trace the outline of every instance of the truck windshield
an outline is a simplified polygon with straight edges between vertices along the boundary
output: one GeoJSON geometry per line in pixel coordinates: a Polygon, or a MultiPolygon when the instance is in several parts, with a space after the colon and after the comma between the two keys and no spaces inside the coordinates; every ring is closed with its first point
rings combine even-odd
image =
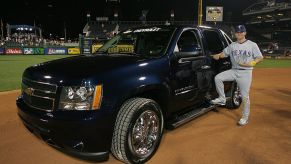
{"type": "Polygon", "coordinates": [[[160,56],[164,54],[171,39],[172,33],[174,32],[174,28],[166,28],[153,27],[149,28],[142,28],[131,30],[130,29],[121,33],[117,35],[107,42],[100,48],[95,52],[98,54],[102,53],[113,54],[122,54],[139,55],[143,55],[151,57],[155,57],[160,56]]]}

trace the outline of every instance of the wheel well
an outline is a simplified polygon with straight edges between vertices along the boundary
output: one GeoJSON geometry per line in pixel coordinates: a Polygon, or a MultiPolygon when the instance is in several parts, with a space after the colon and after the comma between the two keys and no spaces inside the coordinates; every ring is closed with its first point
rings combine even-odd
{"type": "Polygon", "coordinates": [[[167,104],[168,99],[168,95],[166,91],[159,89],[155,89],[151,90],[148,90],[141,93],[136,94],[130,97],[139,97],[151,99],[157,102],[160,106],[164,116],[167,116],[164,114],[168,114],[166,112],[168,107],[167,104]]]}

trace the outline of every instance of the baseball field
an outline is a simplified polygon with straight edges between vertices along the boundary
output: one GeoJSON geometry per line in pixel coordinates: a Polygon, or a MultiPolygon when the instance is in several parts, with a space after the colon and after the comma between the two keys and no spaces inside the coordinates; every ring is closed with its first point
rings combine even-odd
{"type": "MultiPolygon", "coordinates": [[[[240,164],[249,163],[260,163],[264,164],[279,163],[290,163],[291,157],[291,60],[276,60],[266,59],[263,63],[259,64],[254,71],[253,77],[253,84],[251,90],[251,111],[249,124],[243,127],[239,127],[235,124],[241,116],[241,109],[235,110],[228,110],[224,108],[219,108],[204,115],[196,119],[173,131],[166,131],[161,143],[160,147],[156,154],[149,163],[164,163],[175,164],[180,163],[184,164],[197,163],[236,163],[240,164]]],[[[64,154],[49,146],[28,131],[17,116],[17,108],[15,104],[16,97],[20,94],[19,88],[22,71],[27,67],[38,63],[68,56],[0,56],[0,98],[0,163],[41,163],[45,164],[58,163],[86,163],[89,161],[84,161],[64,154]]],[[[111,156],[108,163],[120,163],[111,156]]]]}
{"type": "Polygon", "coordinates": [[[4,56],[0,56],[0,92],[3,91],[15,90],[20,88],[20,83],[22,74],[25,69],[26,68],[33,65],[44,62],[61,58],[68,57],[70,56],[66,55],[17,55],[2,55],[4,56]]]}

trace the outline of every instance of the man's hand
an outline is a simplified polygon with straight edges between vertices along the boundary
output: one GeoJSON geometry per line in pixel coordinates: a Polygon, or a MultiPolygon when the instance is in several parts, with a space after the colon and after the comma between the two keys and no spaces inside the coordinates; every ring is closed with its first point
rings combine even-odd
{"type": "Polygon", "coordinates": [[[243,63],[239,63],[240,66],[249,67],[253,67],[258,63],[255,61],[250,61],[252,62],[243,63]]]}
{"type": "Polygon", "coordinates": [[[256,59],[250,62],[244,63],[239,63],[240,66],[249,67],[254,67],[254,66],[264,60],[262,59],[264,58],[256,58],[256,59]]]}
{"type": "Polygon", "coordinates": [[[210,55],[214,58],[212,59],[218,60],[223,57],[223,53],[218,53],[220,54],[210,55]]]}

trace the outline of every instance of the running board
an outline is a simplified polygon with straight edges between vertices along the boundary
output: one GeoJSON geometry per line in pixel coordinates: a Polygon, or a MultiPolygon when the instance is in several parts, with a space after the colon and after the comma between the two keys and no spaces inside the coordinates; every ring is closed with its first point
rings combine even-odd
{"type": "Polygon", "coordinates": [[[205,113],[206,113],[211,110],[216,108],[218,106],[214,105],[209,105],[211,106],[195,109],[194,109],[186,113],[176,117],[175,119],[169,121],[166,125],[166,129],[172,130],[192,120],[205,113]]]}

